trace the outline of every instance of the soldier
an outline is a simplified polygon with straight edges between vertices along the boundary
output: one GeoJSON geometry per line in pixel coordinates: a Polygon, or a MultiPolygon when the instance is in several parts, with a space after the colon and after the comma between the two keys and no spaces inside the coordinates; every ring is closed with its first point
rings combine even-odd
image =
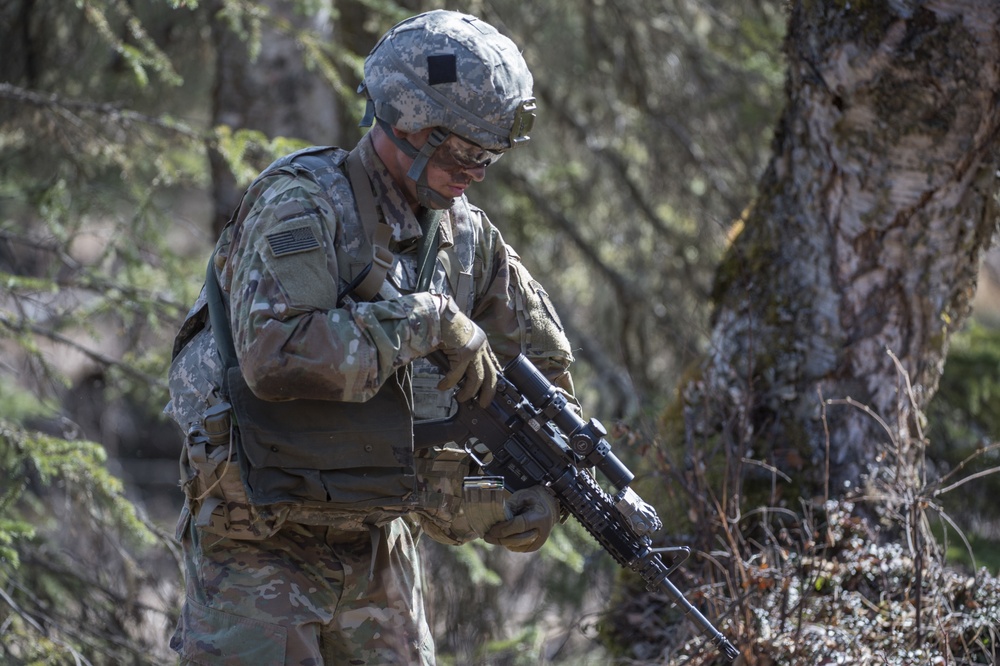
{"type": "Polygon", "coordinates": [[[516,46],[485,22],[457,12],[432,11],[399,23],[380,40],[366,59],[362,87],[368,101],[364,124],[375,124],[352,152],[319,146],[278,159],[255,180],[215,246],[203,290],[175,339],[167,412],[186,432],[180,468],[186,500],[176,531],[185,555],[186,600],[171,645],[185,664],[433,664],[435,651],[424,613],[416,538],[421,531],[443,543],[460,544],[479,537],[517,552],[535,551],[558,519],[558,505],[547,490],[533,487],[513,493],[462,483],[480,470],[461,442],[442,446],[413,441],[414,423],[453,415],[459,400],[491,401],[500,365],[522,352],[554,383],[572,395],[570,347],[547,296],[482,211],[469,203],[464,190],[509,149],[527,142],[534,118],[531,76],[516,46]]]}

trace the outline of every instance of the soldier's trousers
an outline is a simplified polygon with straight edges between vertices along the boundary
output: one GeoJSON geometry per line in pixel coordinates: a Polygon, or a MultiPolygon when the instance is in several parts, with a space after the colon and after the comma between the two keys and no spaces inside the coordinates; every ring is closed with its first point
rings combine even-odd
{"type": "Polygon", "coordinates": [[[262,541],[235,540],[214,536],[189,525],[182,542],[185,558],[186,600],[170,646],[181,656],[181,663],[211,666],[330,666],[342,664],[413,664],[431,666],[435,661],[433,642],[424,613],[420,565],[413,537],[405,524],[398,520],[377,531],[376,557],[372,559],[372,536],[368,533],[349,533],[325,527],[288,524],[272,537],[262,541]]]}

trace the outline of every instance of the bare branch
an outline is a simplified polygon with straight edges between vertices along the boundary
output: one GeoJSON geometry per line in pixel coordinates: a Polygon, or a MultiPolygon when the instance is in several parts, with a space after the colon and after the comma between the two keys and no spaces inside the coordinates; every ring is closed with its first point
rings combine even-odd
{"type": "Polygon", "coordinates": [[[166,382],[161,378],[147,374],[128,364],[88,348],[69,338],[53,330],[25,320],[16,321],[4,316],[0,316],[0,324],[12,331],[19,332],[29,332],[69,347],[105,367],[116,367],[135,379],[160,388],[166,388],[166,382]]]}

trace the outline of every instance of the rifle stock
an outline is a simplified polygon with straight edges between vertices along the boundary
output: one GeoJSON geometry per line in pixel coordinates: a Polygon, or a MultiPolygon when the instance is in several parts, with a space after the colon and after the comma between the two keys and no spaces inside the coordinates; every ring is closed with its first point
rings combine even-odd
{"type": "Polygon", "coordinates": [[[655,510],[628,486],[635,477],[611,450],[604,427],[595,418],[585,423],[567,403],[565,398],[524,356],[518,356],[504,368],[493,402],[483,409],[474,398],[459,405],[457,414],[448,420],[416,424],[416,439],[423,444],[448,441],[467,442],[466,447],[488,475],[502,477],[506,489],[513,491],[541,484],[551,489],[560,503],[620,565],[640,574],[649,590],[664,592],[698,627],[731,663],[740,652],[668,579],[673,569],[663,561],[662,552],[690,552],[687,548],[653,549],[651,535],[663,526],[655,510]],[[605,491],[587,469],[596,466],[616,490],[614,496],[605,491]]]}

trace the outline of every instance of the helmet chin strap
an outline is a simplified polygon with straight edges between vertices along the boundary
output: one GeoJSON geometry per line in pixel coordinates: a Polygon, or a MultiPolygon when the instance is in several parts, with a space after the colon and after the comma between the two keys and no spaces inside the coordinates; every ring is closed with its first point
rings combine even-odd
{"type": "Polygon", "coordinates": [[[391,141],[407,156],[414,160],[407,172],[406,177],[415,182],[417,199],[418,203],[427,208],[435,210],[444,210],[451,207],[454,200],[443,196],[435,191],[429,186],[427,178],[427,166],[430,158],[438,147],[449,137],[450,133],[443,131],[439,128],[433,129],[423,147],[418,149],[408,141],[397,136],[390,125],[386,121],[376,117],[376,122],[391,141]]]}

